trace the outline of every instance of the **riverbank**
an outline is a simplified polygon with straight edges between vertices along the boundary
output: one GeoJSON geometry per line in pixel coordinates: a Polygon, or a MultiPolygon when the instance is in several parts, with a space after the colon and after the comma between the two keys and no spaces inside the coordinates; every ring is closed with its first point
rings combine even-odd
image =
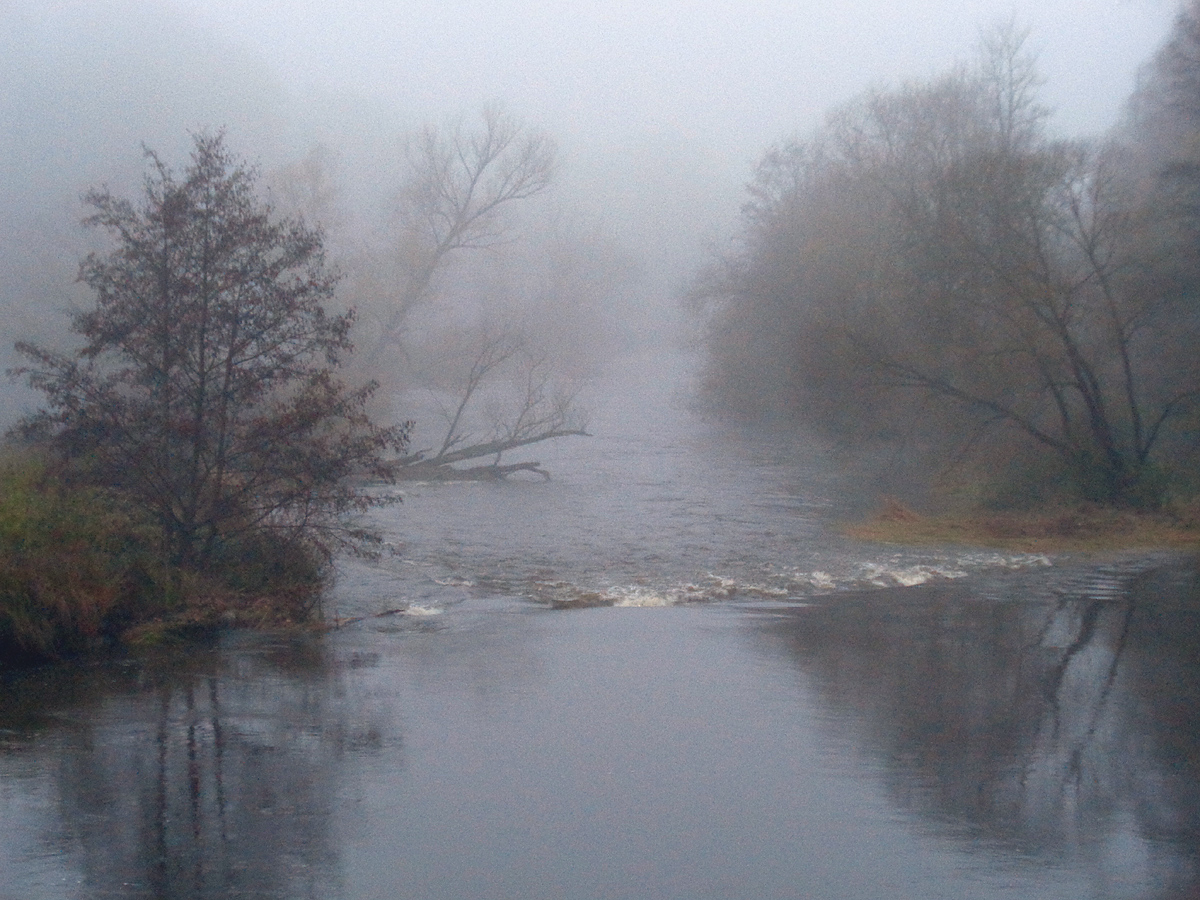
{"type": "Polygon", "coordinates": [[[915,546],[970,545],[1022,552],[1104,552],[1124,550],[1159,549],[1200,552],[1200,510],[1195,505],[1175,510],[1151,513],[1086,506],[1017,512],[970,511],[923,516],[892,499],[885,499],[882,509],[867,521],[845,525],[843,533],[858,539],[915,546]]]}
{"type": "Polygon", "coordinates": [[[230,628],[316,627],[322,620],[320,602],[331,573],[327,562],[304,543],[253,529],[220,543],[204,567],[187,570],[164,563],[159,529],[151,516],[115,493],[59,477],[34,453],[0,453],[0,671],[118,649],[187,642],[230,628]]]}

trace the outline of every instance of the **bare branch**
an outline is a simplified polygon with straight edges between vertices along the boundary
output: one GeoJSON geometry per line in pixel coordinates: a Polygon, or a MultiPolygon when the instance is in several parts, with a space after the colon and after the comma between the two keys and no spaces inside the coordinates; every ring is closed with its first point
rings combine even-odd
{"type": "Polygon", "coordinates": [[[408,146],[406,152],[412,174],[400,197],[404,228],[402,257],[405,274],[372,355],[376,359],[386,346],[394,345],[402,337],[404,323],[411,310],[426,300],[437,272],[459,251],[490,249],[504,243],[511,234],[504,215],[509,208],[549,189],[556,167],[556,146],[546,134],[530,130],[495,104],[488,104],[472,128],[460,123],[441,129],[426,127],[408,146]]]}
{"type": "Polygon", "coordinates": [[[477,347],[458,390],[457,403],[447,417],[447,429],[438,452],[417,453],[401,459],[401,474],[408,478],[465,477],[463,470],[451,469],[454,464],[490,456],[495,457],[488,476],[532,469],[524,463],[507,468],[500,465],[501,455],[508,451],[560,437],[586,435],[586,426],[574,407],[577,390],[565,389],[555,384],[553,372],[546,359],[526,352],[521,336],[507,329],[489,330],[485,327],[480,334],[477,347]],[[472,440],[464,425],[470,417],[478,418],[480,405],[492,421],[490,434],[481,440],[472,440]],[[518,387],[517,399],[485,395],[485,391],[503,383],[512,383],[518,387]]]}

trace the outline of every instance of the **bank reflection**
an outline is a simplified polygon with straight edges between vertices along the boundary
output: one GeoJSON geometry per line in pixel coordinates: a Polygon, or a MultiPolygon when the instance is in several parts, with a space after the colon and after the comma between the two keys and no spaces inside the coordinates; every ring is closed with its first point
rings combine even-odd
{"type": "Polygon", "coordinates": [[[896,805],[939,833],[961,839],[965,846],[1056,864],[1081,865],[1092,874],[1097,896],[1200,896],[1200,584],[1193,562],[1170,562],[1148,570],[1131,562],[1078,570],[1074,576],[1040,576],[863,594],[801,609],[765,628],[772,645],[790,655],[823,705],[827,726],[845,737],[881,775],[896,805]]]}
{"type": "MultiPolygon", "coordinates": [[[[347,697],[345,681],[351,670],[375,663],[358,655],[340,660],[319,643],[302,640],[275,642],[249,637],[242,645],[180,656],[151,659],[100,674],[101,690],[82,672],[72,677],[55,676],[42,705],[42,725],[26,721],[21,726],[30,754],[42,754],[53,775],[63,836],[49,836],[72,846],[79,874],[80,896],[199,898],[237,896],[322,898],[339,895],[338,836],[331,832],[336,805],[355,800],[338,776],[348,754],[375,754],[398,751],[398,739],[384,717],[347,697]]],[[[22,686],[28,704],[31,687],[22,686]]]]}

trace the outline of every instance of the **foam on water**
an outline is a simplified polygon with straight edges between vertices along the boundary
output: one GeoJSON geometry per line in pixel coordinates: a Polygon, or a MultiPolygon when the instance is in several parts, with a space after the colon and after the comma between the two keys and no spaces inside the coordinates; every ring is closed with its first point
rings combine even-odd
{"type": "Polygon", "coordinates": [[[642,585],[614,585],[592,590],[564,581],[536,583],[533,599],[556,608],[611,607],[639,607],[643,608],[666,607],[689,603],[709,601],[715,599],[704,587],[691,583],[659,589],[655,589],[642,585]]]}
{"type": "MultiPolygon", "coordinates": [[[[645,380],[623,368],[597,394],[604,402],[588,441],[546,444],[538,453],[555,474],[552,482],[409,482],[380,490],[405,501],[370,514],[389,543],[375,569],[344,580],[347,610],[370,614],[389,598],[449,611],[468,599],[528,602],[558,608],[597,606],[665,607],[693,603],[799,603],[831,593],[922,585],[1000,568],[1014,570],[1051,565],[1049,557],[951,548],[896,548],[845,538],[838,523],[856,516],[860,490],[804,434],[744,430],[711,423],[671,399],[671,387],[648,399],[645,380]]],[[[690,360],[679,360],[680,379],[692,372],[690,360]]]]}
{"type": "Polygon", "coordinates": [[[662,594],[650,590],[639,588],[615,588],[610,592],[614,600],[613,605],[619,607],[636,607],[640,608],[653,607],[665,607],[675,605],[681,600],[676,591],[662,594]]]}
{"type": "Polygon", "coordinates": [[[450,577],[442,579],[434,577],[430,579],[437,584],[446,587],[474,587],[476,583],[471,580],[459,577],[450,577]]]}
{"type": "Polygon", "coordinates": [[[985,552],[970,552],[953,556],[945,555],[918,562],[899,556],[885,560],[871,560],[854,562],[841,569],[791,570],[777,573],[774,577],[787,586],[789,594],[810,592],[823,593],[871,588],[910,587],[935,581],[954,580],[991,569],[1020,570],[1052,566],[1051,558],[1042,554],[1005,554],[985,552]]]}
{"type": "MultiPolygon", "coordinates": [[[[622,607],[668,607],[684,604],[759,601],[793,604],[830,593],[924,585],[933,582],[954,580],[991,569],[1019,570],[1052,566],[1051,558],[1040,554],[1012,555],[984,552],[971,552],[958,555],[934,555],[921,561],[898,555],[893,558],[845,562],[816,570],[797,569],[762,573],[759,577],[710,572],[693,581],[640,581],[630,584],[596,584],[561,578],[532,578],[519,591],[526,599],[560,609],[603,606],[622,607]]],[[[461,580],[449,579],[450,584],[470,583],[461,580]]]]}
{"type": "MultiPolygon", "coordinates": [[[[412,617],[436,616],[470,598],[507,598],[562,609],[603,606],[656,608],[699,603],[776,603],[793,605],[837,593],[924,585],[998,570],[1013,571],[1042,569],[1056,564],[1045,554],[1017,554],[983,550],[957,549],[866,551],[854,556],[842,547],[801,549],[808,565],[779,565],[786,558],[719,561],[722,568],[659,567],[658,562],[626,567],[627,571],[605,571],[598,567],[563,564],[561,559],[541,557],[496,560],[485,567],[456,551],[444,553],[442,544],[437,555],[427,554],[415,559],[397,553],[359,578],[364,598],[384,593],[404,599],[393,612],[412,617]]],[[[360,612],[366,616],[376,615],[385,601],[378,601],[360,612]]],[[[1090,588],[1098,593],[1106,589],[1101,578],[1090,588]]]]}

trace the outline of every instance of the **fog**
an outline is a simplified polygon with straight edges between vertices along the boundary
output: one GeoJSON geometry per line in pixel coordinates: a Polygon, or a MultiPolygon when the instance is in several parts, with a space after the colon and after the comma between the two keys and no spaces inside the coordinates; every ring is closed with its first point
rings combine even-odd
{"type": "Polygon", "coordinates": [[[423,125],[464,120],[494,101],[526,126],[548,134],[560,148],[552,195],[538,213],[602,239],[624,267],[619,295],[603,298],[610,321],[599,329],[620,344],[670,341],[679,318],[675,298],[704,255],[731,235],[753,163],[772,142],[815,128],[827,110],[869,87],[891,85],[944,70],[968,51],[982,26],[1010,18],[1031,28],[1057,130],[1073,135],[1100,133],[1115,122],[1143,64],[1166,34],[1176,7],[1165,0],[958,3],[756,4],[752,12],[733,2],[608,4],[592,8],[560,3],[389,2],[362,0],[338,5],[280,0],[7,2],[0,9],[0,153],[0,208],[5,236],[0,294],[6,324],[1,363],[10,365],[13,338],[45,339],[62,331],[65,310],[81,299],[71,283],[87,238],[79,228],[81,192],[103,182],[119,193],[134,193],[144,168],[143,143],[181,169],[193,131],[225,127],[231,149],[274,174],[320,149],[337,192],[336,212],[323,210],[335,258],[373,243],[382,247],[403,177],[403,139],[423,125]]]}
{"type": "MultiPolygon", "coordinates": [[[[1044,437],[1043,420],[1005,403],[1063,385],[1045,340],[996,352],[982,341],[1009,320],[1008,268],[1035,283],[1019,310],[1041,313],[1042,285],[1104,286],[1050,297],[1112,314],[1062,347],[1071,364],[1116,334],[1099,376],[1146,363],[1147,440],[1129,471],[1092,466],[1092,445],[1055,439],[1114,505],[1162,499],[1149,444],[1186,400],[1189,473],[1200,471],[1195,429],[1200,380],[1194,305],[1173,310],[1143,260],[1179,259],[1160,222],[1109,198],[1101,157],[1056,140],[1108,133],[1176,19],[1175,0],[613,1],[593,5],[530,0],[0,0],[0,371],[17,363],[13,341],[69,347],[71,314],[94,302],[77,278],[81,256],[114,244],[80,225],[93,185],[132,199],[171,180],[144,157],[148,147],[178,176],[202,145],[257,165],[255,186],[275,213],[322,226],[329,263],[343,274],[334,303],[359,309],[346,393],[296,390],[261,416],[255,389],[298,368],[246,354],[238,425],[197,403],[179,426],[161,364],[126,382],[78,379],[120,400],[146,383],[165,414],[129,403],[135,451],[85,463],[162,526],[151,565],[148,533],[120,502],[94,518],[111,543],[90,540],[91,492],[60,528],[55,479],[33,475],[56,503],[39,519],[37,494],[12,491],[5,528],[34,626],[59,580],[90,603],[86,562],[103,553],[109,595],[155,594],[136,615],[168,611],[118,663],[44,667],[0,682],[0,894],[25,897],[142,896],[503,897],[1160,897],[1200,894],[1195,616],[1197,573],[1142,552],[1106,561],[962,546],[904,547],[851,538],[842,527],[928,473],[984,431],[934,391],[1017,420],[997,454],[957,469],[964,484],[1032,462],[1022,493],[1047,469],[1013,437],[1044,437]],[[318,608],[328,633],[238,632],[228,622],[270,623],[257,573],[299,610],[295,533],[320,529],[353,505],[380,556],[343,558],[318,608]],[[963,75],[982,29],[1028,35],[1043,82],[1031,103],[1018,64],[994,82],[963,75]],[[381,451],[362,421],[371,377],[381,381],[370,415],[418,421],[411,441],[388,439],[402,485],[364,484],[381,451]],[[675,392],[713,361],[734,416],[704,416],[675,392]],[[934,170],[953,218],[890,202],[934,170]],[[241,441],[246,466],[211,463],[207,421],[241,441]],[[744,428],[736,416],[775,398],[788,428],[744,428]],[[880,392],[877,372],[930,389],[905,406],[880,392]],[[192,631],[221,629],[213,646],[173,645],[171,616],[192,631]],[[1064,233],[1059,210],[1117,212],[1064,233]],[[1007,264],[1047,245],[1087,253],[1041,253],[1046,269],[1007,264]],[[957,383],[938,379],[952,357],[974,364],[957,383]],[[876,369],[850,370],[848,350],[873,352],[876,369]],[[860,444],[859,468],[828,436],[860,444]],[[837,153],[807,155],[820,133],[837,153]],[[196,501],[214,471],[211,510],[196,501]],[[904,454],[932,459],[914,477],[904,454]]],[[[161,303],[152,318],[125,304],[116,333],[151,326],[165,348],[188,329],[161,303]]],[[[51,402],[68,408],[79,395],[70,365],[47,353],[51,402]]],[[[40,399],[13,379],[0,392],[0,431],[40,399]]],[[[215,357],[205,308],[196,371],[243,366],[233,349],[215,357]]],[[[340,353],[347,330],[311,326],[322,360],[340,353]]],[[[208,239],[181,267],[207,277],[208,239]]],[[[330,285],[314,252],[308,284],[330,285]]],[[[80,445],[117,444],[98,426],[80,445]]],[[[1089,433],[1057,405],[1068,436],[1089,433]]],[[[326,319],[319,292],[303,321],[326,319]]],[[[203,193],[204,222],[224,219],[203,193]]],[[[298,369],[319,388],[328,370],[298,369]]]]}
{"type": "Polygon", "coordinates": [[[1050,102],[1062,111],[1064,127],[1077,133],[1106,126],[1131,87],[1134,71],[1164,34],[1174,6],[1165,2],[951,2],[936,0],[898,4],[867,2],[837,4],[765,2],[753,6],[730,2],[617,2],[590,7],[546,2],[346,3],[334,18],[325,3],[257,2],[179,3],[185,14],[258,52],[290,90],[309,97],[330,93],[376,98],[410,114],[426,115],[500,96],[571,140],[572,149],[590,160],[630,150],[629,144],[655,136],[693,145],[719,165],[742,166],[779,133],[811,123],[827,108],[876,82],[933,74],[964,53],[981,24],[1011,15],[1032,28],[1043,52],[1050,102]]]}

